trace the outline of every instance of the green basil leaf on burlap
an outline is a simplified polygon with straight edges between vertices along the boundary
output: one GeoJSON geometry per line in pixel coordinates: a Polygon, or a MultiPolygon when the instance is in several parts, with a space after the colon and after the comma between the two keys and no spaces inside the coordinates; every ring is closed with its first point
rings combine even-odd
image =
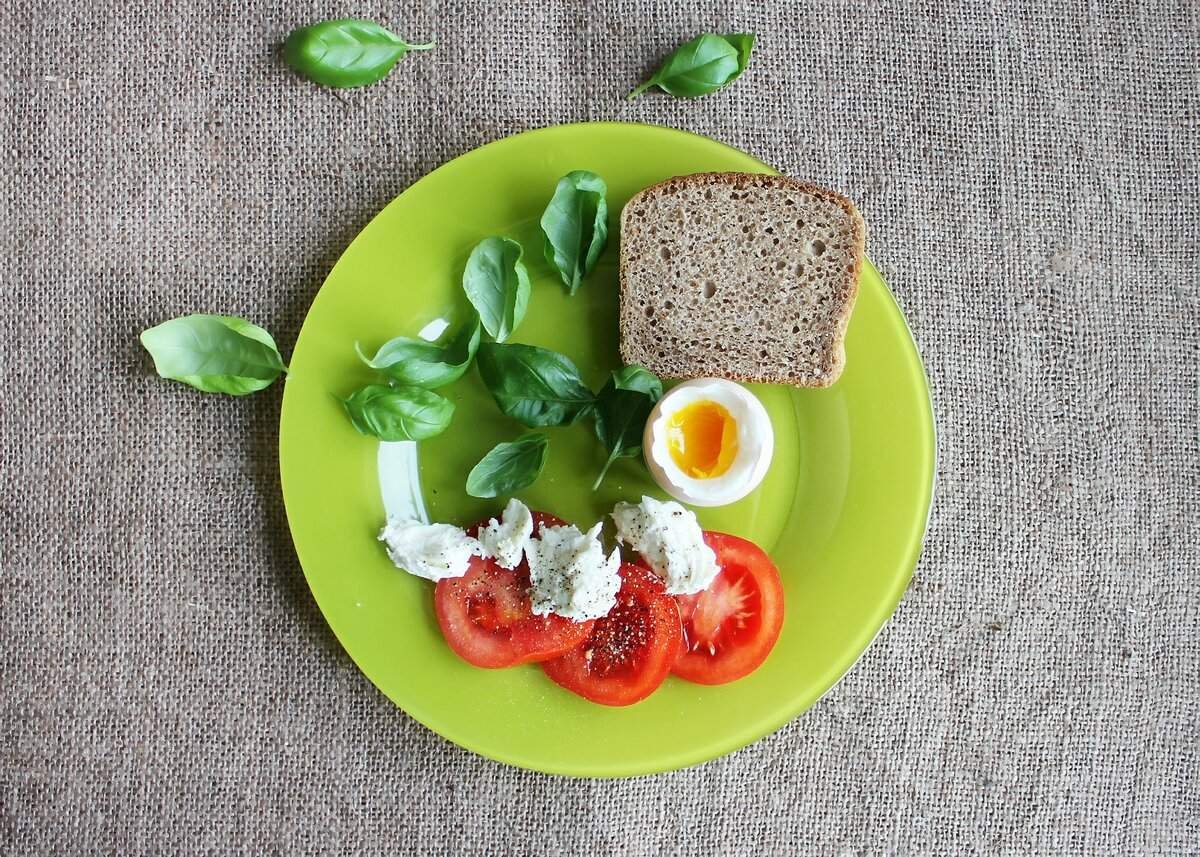
{"type": "Polygon", "coordinates": [[[432,49],[434,44],[410,44],[386,28],[370,20],[356,19],[335,19],[299,28],[290,33],[284,44],[284,58],[293,69],[321,85],[340,88],[365,86],[378,81],[388,74],[398,61],[410,51],[432,49]]]}
{"type": "Polygon", "coordinates": [[[711,93],[727,85],[741,75],[747,66],[754,43],[754,34],[738,34],[720,35],[705,33],[678,47],[651,78],[633,90],[627,97],[632,100],[654,85],[670,94],[679,97],[696,97],[711,93]]]}
{"type": "Polygon", "coordinates": [[[140,341],[153,358],[156,371],[160,376],[187,384],[199,390],[240,396],[268,387],[286,368],[273,339],[267,331],[241,318],[219,315],[195,314],[173,319],[146,330],[140,335],[140,341]]]}

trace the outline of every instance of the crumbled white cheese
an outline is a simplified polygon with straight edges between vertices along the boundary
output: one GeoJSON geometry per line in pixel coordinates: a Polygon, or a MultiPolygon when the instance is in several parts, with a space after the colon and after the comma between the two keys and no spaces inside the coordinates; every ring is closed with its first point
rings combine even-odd
{"type": "Polygon", "coordinates": [[[468,572],[471,556],[484,556],[484,549],[478,540],[467,535],[461,528],[448,524],[424,524],[418,521],[395,518],[389,520],[378,539],[386,543],[388,555],[396,566],[414,575],[434,581],[461,576],[468,572]]]}
{"type": "Polygon", "coordinates": [[[662,502],[644,495],[639,504],[618,502],[611,516],[617,525],[617,538],[639,553],[655,572],[665,579],[667,594],[693,594],[705,590],[720,571],[714,552],[703,540],[703,534],[694,513],[673,501],[662,502]]]}
{"type": "Polygon", "coordinates": [[[617,592],[621,583],[618,573],[620,562],[619,550],[614,549],[607,560],[598,537],[603,523],[597,523],[585,534],[574,526],[542,527],[539,537],[528,542],[526,552],[530,571],[532,612],[538,615],[554,613],[579,622],[604,616],[615,606],[617,592]]]}
{"type": "Polygon", "coordinates": [[[478,530],[478,538],[485,551],[484,555],[495,559],[498,565],[509,570],[516,568],[520,563],[533,531],[534,524],[530,509],[517,499],[512,497],[506,506],[499,520],[494,518],[478,530]]]}

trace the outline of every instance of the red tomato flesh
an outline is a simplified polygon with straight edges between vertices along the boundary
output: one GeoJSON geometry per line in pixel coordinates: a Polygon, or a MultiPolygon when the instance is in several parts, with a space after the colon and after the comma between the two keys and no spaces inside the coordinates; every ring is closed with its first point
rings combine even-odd
{"type": "Polygon", "coordinates": [[[751,542],[731,535],[705,532],[705,541],[714,551],[721,570],[707,589],[700,593],[675,597],[683,624],[683,640],[672,673],[692,682],[710,685],[723,684],[746,676],[763,663],[779,638],[784,614],[784,594],[778,570],[767,554],[751,542]]]}
{"type": "MultiPolygon", "coordinates": [[[[514,570],[503,569],[493,560],[473,558],[465,576],[440,580],[435,589],[435,612],[444,637],[453,651],[469,663],[483,668],[499,668],[554,658],[575,648],[592,630],[592,622],[577,622],[555,615],[537,616],[532,613],[529,592],[529,571],[524,561],[514,570]]],[[[534,511],[535,532],[540,532],[542,527],[563,525],[562,520],[534,511]]],[[[479,527],[469,530],[473,535],[479,527]]]]}
{"type": "Polygon", "coordinates": [[[542,662],[543,671],[557,684],[593,702],[615,706],[628,705],[642,700],[659,687],[671,669],[679,651],[682,637],[678,611],[673,599],[665,594],[662,584],[656,576],[640,566],[625,564],[619,569],[623,580],[615,606],[608,615],[596,620],[587,638],[571,651],[555,659],[542,662]]]}

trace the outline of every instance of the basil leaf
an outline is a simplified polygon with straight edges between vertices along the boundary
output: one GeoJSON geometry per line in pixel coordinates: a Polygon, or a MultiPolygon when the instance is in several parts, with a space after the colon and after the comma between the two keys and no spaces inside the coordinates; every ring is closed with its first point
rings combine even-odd
{"type": "Polygon", "coordinates": [[[489,237],[477,244],[471,253],[463,273],[463,287],[469,300],[476,310],[487,333],[498,342],[506,340],[520,323],[526,312],[530,291],[530,283],[526,269],[522,261],[523,249],[517,241],[503,237],[489,237]]]}
{"type": "Polygon", "coordinates": [[[342,402],[354,426],[360,433],[387,441],[423,440],[439,434],[448,427],[455,409],[453,402],[437,393],[417,387],[395,387],[379,384],[373,384],[361,388],[342,402]]]}
{"type": "Polygon", "coordinates": [[[635,457],[641,453],[644,429],[654,405],[663,394],[662,382],[654,375],[638,365],[629,365],[615,371],[597,397],[595,416],[595,428],[597,436],[609,453],[604,465],[593,485],[593,491],[598,488],[613,463],[620,458],[635,457]]]}
{"type": "Polygon", "coordinates": [[[480,498],[490,498],[513,493],[533,483],[541,473],[545,464],[549,439],[541,433],[527,433],[514,441],[500,443],[487,453],[469,472],[466,483],[466,490],[469,495],[480,498]]]}
{"type": "Polygon", "coordinates": [[[358,87],[377,82],[387,75],[398,61],[410,50],[429,50],[434,44],[409,44],[389,30],[372,21],[359,19],[338,19],[325,21],[292,31],[284,43],[284,58],[293,69],[320,84],[332,87],[358,87]]]}
{"type": "Polygon", "coordinates": [[[372,358],[367,358],[357,346],[359,356],[367,366],[385,373],[398,385],[417,386],[432,389],[454,382],[464,374],[475,356],[480,342],[480,321],[474,317],[445,344],[439,345],[418,339],[403,337],[394,338],[383,345],[372,358]]]}
{"type": "Polygon", "coordinates": [[[736,79],[746,68],[754,43],[754,34],[717,35],[705,33],[682,45],[669,55],[660,68],[651,78],[633,90],[626,98],[633,100],[652,86],[657,86],[672,95],[679,97],[696,97],[714,92],[736,79]]]}
{"type": "Polygon", "coordinates": [[[558,272],[570,294],[574,294],[585,276],[591,273],[608,240],[606,185],[601,177],[588,171],[578,170],[569,173],[558,181],[555,192],[540,221],[545,240],[544,251],[547,262],[558,272]]]}
{"type": "Polygon", "coordinates": [[[736,34],[726,34],[722,37],[738,51],[738,71],[731,80],[741,75],[746,70],[755,41],[755,35],[751,33],[740,33],[736,34]]]}
{"type": "Polygon", "coordinates": [[[593,406],[594,398],[582,380],[576,367],[566,356],[540,347],[517,344],[505,345],[486,343],[480,347],[476,363],[482,378],[502,412],[529,427],[559,426],[575,422],[593,406]]]}
{"type": "Polygon", "coordinates": [[[139,340],[153,358],[156,371],[162,377],[182,382],[202,391],[244,395],[268,387],[286,368],[271,335],[263,329],[243,319],[227,316],[196,314],[173,319],[143,331],[139,340]]]}

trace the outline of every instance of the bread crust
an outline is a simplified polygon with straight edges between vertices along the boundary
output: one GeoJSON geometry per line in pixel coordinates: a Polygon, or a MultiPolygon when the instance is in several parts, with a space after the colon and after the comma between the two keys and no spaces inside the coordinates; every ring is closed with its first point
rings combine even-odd
{"type": "MultiPolygon", "coordinates": [[[[865,224],[855,205],[842,194],[811,182],[780,175],[728,172],[707,172],[674,177],[643,189],[633,196],[622,210],[620,224],[622,237],[628,232],[630,214],[640,202],[685,190],[714,186],[720,186],[740,191],[750,188],[777,188],[810,195],[834,204],[848,215],[854,249],[851,269],[847,271],[847,290],[835,321],[828,365],[817,375],[793,373],[785,377],[766,372],[756,375],[731,371],[723,372],[722,377],[746,383],[781,383],[806,387],[829,387],[840,377],[845,365],[845,336],[857,297],[865,250],[865,224]]],[[[629,288],[628,261],[623,237],[619,267],[621,311],[620,354],[625,363],[647,362],[636,344],[627,335],[626,314],[629,288]]]]}

